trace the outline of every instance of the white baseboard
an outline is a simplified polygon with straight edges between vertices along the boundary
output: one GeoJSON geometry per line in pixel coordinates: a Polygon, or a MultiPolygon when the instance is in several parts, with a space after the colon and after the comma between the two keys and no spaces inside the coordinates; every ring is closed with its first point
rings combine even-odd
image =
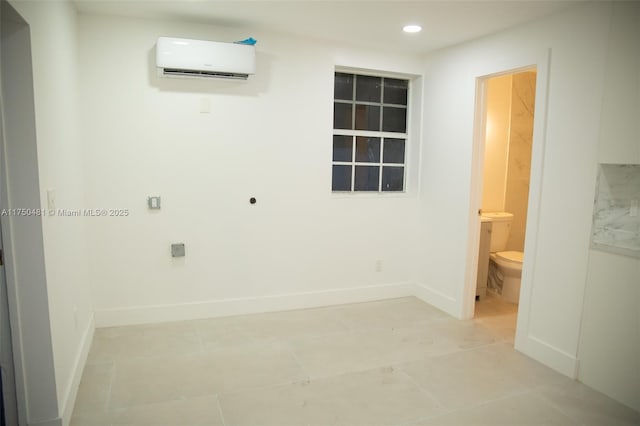
{"type": "Polygon", "coordinates": [[[447,313],[455,318],[459,318],[460,309],[459,302],[454,298],[444,294],[423,284],[416,284],[414,287],[414,296],[427,303],[447,313]]]}
{"type": "MultiPolygon", "coordinates": [[[[515,349],[543,364],[567,376],[575,379],[577,376],[577,370],[578,362],[577,358],[533,336],[527,334],[527,330],[519,328],[516,336],[515,349]]],[[[429,287],[423,284],[416,284],[414,295],[423,301],[443,311],[456,318],[460,319],[460,302],[453,298],[429,287]]]]}
{"type": "MultiPolygon", "coordinates": [[[[456,318],[460,315],[459,301],[424,284],[417,284],[409,282],[298,293],[292,293],[268,296],[244,298],[233,298],[181,304],[141,306],[126,308],[95,310],[95,327],[99,328],[103,327],[178,321],[300,309],[364,302],[401,297],[414,296],[456,318]]],[[[535,337],[526,335],[526,330],[522,330],[516,340],[515,349],[567,376],[575,378],[578,364],[577,358],[535,337]]],[[[83,365],[91,338],[88,336],[83,347],[83,356],[81,365],[83,365]]],[[[74,407],[72,403],[67,405],[65,412],[74,407]]],[[[77,392],[77,382],[72,389],[77,392]]]]}
{"type": "Polygon", "coordinates": [[[63,421],[60,417],[56,417],[58,418],[53,419],[31,422],[28,423],[28,426],[63,426],[63,421]]]}
{"type": "Polygon", "coordinates": [[[83,333],[79,350],[74,361],[73,370],[73,375],[66,389],[62,407],[61,408],[62,418],[59,424],[64,426],[68,426],[70,422],[74,407],[76,398],[83,372],[92,342],[95,329],[94,314],[92,314],[83,333]]]}
{"type": "Polygon", "coordinates": [[[363,302],[416,295],[414,283],[405,282],[401,283],[368,286],[299,293],[294,293],[257,297],[224,299],[190,303],[165,305],[140,306],[127,308],[95,310],[95,325],[99,328],[103,327],[190,320],[197,319],[300,309],[363,302]]]}
{"type": "Polygon", "coordinates": [[[560,373],[573,379],[577,379],[578,360],[576,356],[567,353],[538,338],[530,335],[526,335],[526,329],[516,335],[515,349],[521,352],[539,362],[559,372],[560,373]]]}

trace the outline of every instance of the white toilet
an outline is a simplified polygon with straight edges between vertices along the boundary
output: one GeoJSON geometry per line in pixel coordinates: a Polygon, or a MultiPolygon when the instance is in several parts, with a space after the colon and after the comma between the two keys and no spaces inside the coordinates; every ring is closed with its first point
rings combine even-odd
{"type": "Polygon", "coordinates": [[[505,251],[513,219],[513,214],[506,212],[483,212],[482,216],[490,220],[492,224],[491,230],[490,253],[490,262],[494,263],[503,277],[502,296],[505,300],[516,304],[519,302],[523,256],[523,252],[517,251],[505,251]]]}

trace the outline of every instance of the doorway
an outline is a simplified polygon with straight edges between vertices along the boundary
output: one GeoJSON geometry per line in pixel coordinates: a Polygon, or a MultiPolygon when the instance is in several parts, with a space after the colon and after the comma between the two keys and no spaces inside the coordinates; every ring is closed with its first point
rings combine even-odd
{"type": "Polygon", "coordinates": [[[535,68],[530,68],[487,76],[479,81],[480,108],[479,121],[478,162],[482,164],[477,177],[482,184],[477,186],[479,193],[476,198],[480,201],[478,211],[479,230],[477,264],[477,278],[475,288],[474,318],[477,322],[486,326],[508,341],[514,342],[520,296],[522,271],[525,255],[525,241],[529,203],[537,72],[535,68]]]}

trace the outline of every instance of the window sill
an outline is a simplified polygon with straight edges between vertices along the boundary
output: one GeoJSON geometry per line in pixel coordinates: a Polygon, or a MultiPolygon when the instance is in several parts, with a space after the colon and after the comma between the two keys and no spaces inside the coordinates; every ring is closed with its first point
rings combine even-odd
{"type": "Polygon", "coordinates": [[[330,194],[332,199],[345,199],[354,198],[363,199],[376,198],[411,198],[412,194],[408,192],[404,191],[400,192],[361,192],[333,192],[333,190],[330,194]]]}

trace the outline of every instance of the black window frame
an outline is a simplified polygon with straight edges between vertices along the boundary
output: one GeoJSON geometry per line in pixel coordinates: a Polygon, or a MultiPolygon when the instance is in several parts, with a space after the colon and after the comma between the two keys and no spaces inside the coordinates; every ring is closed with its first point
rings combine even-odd
{"type": "Polygon", "coordinates": [[[334,75],[334,111],[332,153],[332,193],[406,193],[407,159],[409,116],[410,80],[405,78],[337,71],[334,75]],[[385,102],[385,97],[393,100],[393,103],[385,102]]]}

